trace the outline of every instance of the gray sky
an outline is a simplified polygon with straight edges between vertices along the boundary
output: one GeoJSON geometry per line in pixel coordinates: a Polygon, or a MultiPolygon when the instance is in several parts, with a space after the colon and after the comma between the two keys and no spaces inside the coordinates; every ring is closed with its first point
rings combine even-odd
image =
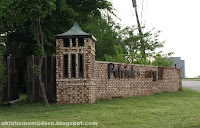
{"type": "MultiPolygon", "coordinates": [[[[162,50],[166,53],[170,52],[174,52],[174,57],[181,57],[181,59],[185,60],[186,73],[186,77],[194,77],[200,74],[200,15],[199,17],[200,10],[200,0],[189,0],[191,1],[185,0],[137,0],[138,11],[141,22],[146,25],[146,30],[149,30],[154,27],[157,30],[163,31],[162,32],[159,39],[162,41],[166,41],[165,46],[162,50]],[[143,1],[143,10],[142,17],[141,19],[142,5],[143,1]]],[[[117,10],[116,13],[119,18],[121,18],[121,21],[117,21],[122,25],[127,25],[132,26],[137,24],[134,11],[132,5],[132,0],[110,0],[113,4],[115,9],[117,10]]]]}

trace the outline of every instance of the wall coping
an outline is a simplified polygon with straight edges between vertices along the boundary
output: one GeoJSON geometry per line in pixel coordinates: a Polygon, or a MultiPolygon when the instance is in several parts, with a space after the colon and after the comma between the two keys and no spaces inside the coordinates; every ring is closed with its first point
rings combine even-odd
{"type": "Polygon", "coordinates": [[[100,63],[107,64],[111,63],[120,64],[129,65],[133,65],[143,67],[153,67],[157,68],[160,67],[164,67],[166,69],[179,69],[179,70],[183,68],[168,67],[160,66],[147,65],[141,64],[135,64],[123,63],[115,62],[101,61],[95,61],[95,63],[100,63]]]}

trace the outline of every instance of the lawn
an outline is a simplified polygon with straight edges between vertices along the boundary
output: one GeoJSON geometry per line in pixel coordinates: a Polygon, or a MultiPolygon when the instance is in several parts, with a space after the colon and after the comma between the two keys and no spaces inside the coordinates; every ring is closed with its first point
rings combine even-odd
{"type": "MultiPolygon", "coordinates": [[[[200,93],[184,88],[182,92],[174,92],[172,93],[166,92],[149,96],[137,96],[129,98],[124,98],[116,99],[108,101],[99,101],[95,104],[81,104],[59,105],[53,104],[49,107],[45,108],[41,104],[37,103],[32,103],[26,102],[19,105],[11,108],[5,107],[0,107],[0,123],[3,121],[15,121],[22,122],[27,121],[31,122],[36,121],[46,121],[53,122],[51,121],[76,122],[80,121],[87,122],[98,122],[98,125],[95,127],[104,128],[134,128],[142,127],[140,128],[170,127],[174,127],[178,128],[183,127],[196,127],[200,126],[200,93]]],[[[95,126],[86,126],[89,127],[93,127],[95,126]]],[[[59,127],[65,127],[64,125],[59,127]]],[[[17,127],[22,127],[21,125],[17,127]]]]}
{"type": "Polygon", "coordinates": [[[184,81],[200,81],[200,79],[198,78],[189,78],[185,79],[181,79],[184,81]]]}

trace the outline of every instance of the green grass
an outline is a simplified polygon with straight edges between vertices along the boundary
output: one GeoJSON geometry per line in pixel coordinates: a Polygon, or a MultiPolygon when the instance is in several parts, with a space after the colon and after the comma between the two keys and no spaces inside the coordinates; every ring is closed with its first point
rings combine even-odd
{"type": "Polygon", "coordinates": [[[185,81],[200,81],[200,79],[196,78],[188,78],[184,79],[181,80],[185,81]]]}
{"type": "MultiPolygon", "coordinates": [[[[128,98],[124,98],[116,99],[108,101],[99,101],[95,104],[81,104],[59,105],[53,104],[49,107],[45,108],[39,103],[32,103],[26,102],[14,107],[10,108],[4,107],[0,107],[0,123],[3,121],[16,121],[20,122],[25,121],[53,121],[74,122],[78,121],[89,122],[98,122],[98,126],[95,127],[104,128],[139,128],[155,128],[159,127],[164,128],[169,127],[173,128],[188,127],[196,127],[200,126],[200,93],[184,88],[182,92],[174,92],[172,93],[166,92],[149,96],[139,96],[128,98]]],[[[94,127],[93,125],[89,127],[94,127]]]]}

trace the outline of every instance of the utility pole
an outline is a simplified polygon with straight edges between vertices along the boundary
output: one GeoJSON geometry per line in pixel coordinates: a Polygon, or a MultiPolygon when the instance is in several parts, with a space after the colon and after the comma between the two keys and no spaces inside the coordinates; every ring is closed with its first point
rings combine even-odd
{"type": "Polygon", "coordinates": [[[136,0],[132,0],[133,4],[133,7],[135,11],[136,17],[137,22],[138,26],[139,33],[142,34],[141,26],[140,23],[138,15],[137,8],[136,0]]]}
{"type": "MultiPolygon", "coordinates": [[[[135,9],[136,18],[138,26],[138,30],[141,37],[143,35],[140,23],[138,15],[137,6],[136,0],[132,0],[134,11],[135,9]]],[[[145,55],[145,48],[144,44],[143,39],[140,40],[141,44],[141,48],[142,56],[144,58],[146,58],[145,55]]]]}

